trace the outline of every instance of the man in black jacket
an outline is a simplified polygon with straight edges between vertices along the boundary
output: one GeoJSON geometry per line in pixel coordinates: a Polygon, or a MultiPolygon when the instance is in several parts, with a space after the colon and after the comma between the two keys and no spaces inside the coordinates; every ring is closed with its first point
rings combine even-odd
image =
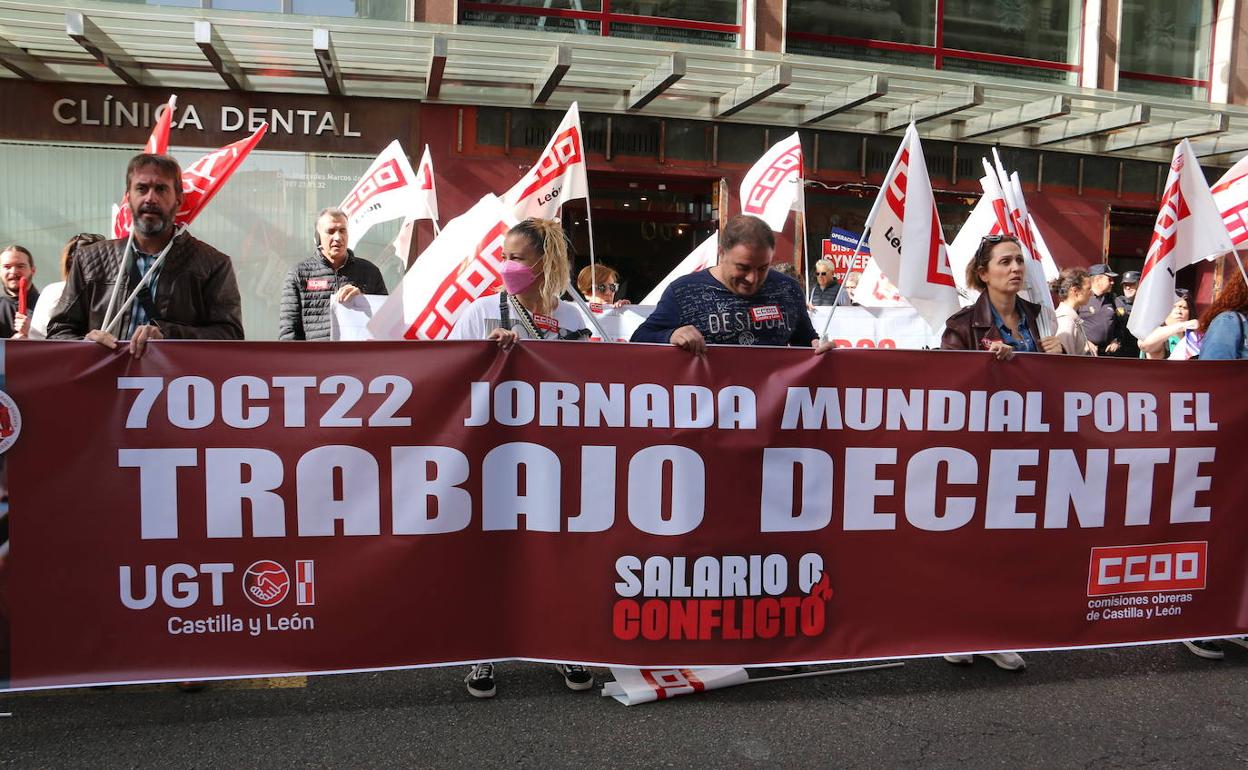
{"type": "Polygon", "coordinates": [[[379,269],[370,261],[356,257],[348,247],[348,218],[342,210],[328,207],[320,213],[315,224],[317,254],[290,268],[283,289],[279,325],[279,338],[283,340],[329,340],[331,325],[331,298],[342,304],[359,294],[386,295],[387,290],[379,269]]]}
{"type": "Polygon", "coordinates": [[[181,168],[173,157],[143,153],[133,157],[127,169],[124,203],[133,215],[133,243],[124,238],[100,241],[77,251],[62,296],[49,321],[48,339],[86,339],[114,349],[121,340],[130,340],[130,353],[136,358],[142,356],[149,341],[164,339],[242,340],[243,332],[240,297],[230,257],[174,226],[176,214],[184,203],[181,168]],[[120,313],[132,292],[136,299],[120,313]]]}

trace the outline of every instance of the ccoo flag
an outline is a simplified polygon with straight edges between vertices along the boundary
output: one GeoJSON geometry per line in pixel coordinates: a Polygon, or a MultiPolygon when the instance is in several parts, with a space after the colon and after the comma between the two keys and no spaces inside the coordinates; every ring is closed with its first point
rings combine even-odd
{"type": "Polygon", "coordinates": [[[1128,328],[1137,338],[1142,339],[1164,321],[1175,301],[1175,274],[1180,268],[1233,250],[1234,246],[1202,172],[1188,141],[1184,139],[1175,149],[1159,212],[1146,255],[1128,328]]]}
{"type": "Polygon", "coordinates": [[[1227,230],[1235,246],[1240,249],[1248,248],[1248,156],[1239,161],[1221,177],[1211,190],[1214,201],[1222,217],[1227,230]]]}
{"type": "Polygon", "coordinates": [[[502,198],[506,205],[511,206],[517,220],[533,217],[553,219],[563,203],[571,199],[588,198],[587,170],[578,106],[574,101],[536,163],[502,198]]]}
{"type": "MultiPolygon", "coordinates": [[[[378,155],[357,183],[338,206],[348,217],[348,246],[353,250],[370,228],[379,223],[411,215],[418,210],[421,199],[417,174],[413,170],[398,140],[394,140],[378,155]]],[[[430,174],[430,189],[432,189],[432,178],[430,174]]]]}
{"type": "MultiPolygon", "coordinates": [[[[157,107],[156,122],[143,149],[143,153],[163,155],[167,153],[173,114],[176,107],[177,98],[176,94],[171,95],[166,105],[162,109],[157,107]]],[[[133,222],[133,215],[123,196],[123,201],[113,208],[113,238],[124,238],[128,236],[133,222]]]]}
{"type": "Polygon", "coordinates": [[[802,151],[799,136],[796,132],[769,149],[753,166],[745,176],[740,189],[742,213],[762,218],[776,233],[783,230],[790,211],[802,211],[804,177],[802,151]]]}
{"type": "Polygon", "coordinates": [[[870,226],[869,243],[873,261],[879,265],[881,273],[891,281],[908,303],[914,307],[934,331],[940,330],[948,317],[959,309],[960,304],[917,130],[912,122],[907,130],[890,171],[881,186],[882,205],[870,226]]]}

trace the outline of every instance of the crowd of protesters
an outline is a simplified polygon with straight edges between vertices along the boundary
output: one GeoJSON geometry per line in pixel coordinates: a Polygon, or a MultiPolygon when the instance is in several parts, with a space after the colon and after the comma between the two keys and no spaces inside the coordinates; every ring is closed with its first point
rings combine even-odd
{"type": "MultiPolygon", "coordinates": [[[[149,342],[162,339],[243,339],[241,304],[231,259],[174,224],[182,200],[181,170],[171,157],[140,153],[129,162],[124,201],[133,216],[133,235],[118,240],[84,232],[68,240],[60,257],[60,281],[37,291],[35,257],[19,244],[0,249],[0,338],[88,339],[111,349],[128,340],[130,354],[140,358],[149,342]]],[[[985,236],[967,268],[966,284],[980,293],[974,303],[949,316],[940,348],[984,351],[1003,361],[1021,353],[1168,358],[1181,351],[1184,358],[1227,359],[1248,358],[1248,288],[1239,270],[1228,270],[1214,302],[1196,320],[1190,294],[1180,291],[1166,322],[1138,342],[1127,327],[1140,274],[1133,271],[1121,275],[1122,295],[1111,292],[1117,275],[1105,264],[1066,269],[1050,286],[1058,301],[1056,314],[1019,296],[1025,285],[1025,261],[1018,241],[1010,236],[985,236]]],[[[718,264],[673,281],[630,341],[669,344],[696,355],[706,353],[707,344],[800,346],[822,355],[833,347],[816,333],[808,311],[816,307],[853,304],[858,274],[849,274],[843,287],[836,282],[833,263],[821,259],[815,264],[814,281],[805,288],[792,266],[774,263],[775,234],[761,219],[739,215],[721,226],[718,264]]],[[[576,305],[561,298],[571,289],[569,248],[560,223],[529,218],[511,229],[504,240],[503,291],[479,298],[466,309],[449,336],[453,339],[489,339],[505,350],[520,340],[582,340],[591,336],[576,305]]],[[[283,291],[280,315],[281,340],[329,340],[331,303],[388,291],[377,267],[348,249],[348,217],[340,209],[326,208],[316,217],[313,253],[289,269],[283,291]]],[[[619,271],[597,263],[580,271],[575,286],[587,302],[606,307],[625,306],[619,271]]],[[[474,665],[465,682],[475,697],[492,697],[496,690],[492,663],[474,665]]],[[[593,687],[593,675],[581,666],[558,665],[566,686],[576,691],[593,687]]],[[[1021,671],[1026,665],[1017,653],[1003,652],[986,656],[1002,669],[1021,671]]],[[[1198,640],[1184,643],[1202,658],[1222,658],[1218,642],[1198,640]]],[[[972,656],[948,656],[950,663],[970,664],[972,656]]],[[[0,568],[7,545],[0,539],[0,568]]]]}

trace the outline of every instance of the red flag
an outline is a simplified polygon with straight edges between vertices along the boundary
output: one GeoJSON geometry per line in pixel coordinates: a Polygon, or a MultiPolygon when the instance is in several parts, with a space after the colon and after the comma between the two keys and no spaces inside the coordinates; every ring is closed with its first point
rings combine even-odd
{"type": "MultiPolygon", "coordinates": [[[[176,106],[177,98],[176,94],[171,95],[163,111],[158,108],[157,120],[147,141],[142,152],[152,154],[166,154],[168,150],[169,138],[173,113],[176,106]]],[[[127,237],[133,221],[132,214],[124,200],[114,209],[113,224],[113,238],[119,238],[127,237]]]]}
{"type": "Polygon", "coordinates": [[[201,158],[183,171],[183,205],[174,218],[177,225],[188,226],[215,195],[265,134],[268,128],[267,122],[249,137],[226,146],[201,158]]]}

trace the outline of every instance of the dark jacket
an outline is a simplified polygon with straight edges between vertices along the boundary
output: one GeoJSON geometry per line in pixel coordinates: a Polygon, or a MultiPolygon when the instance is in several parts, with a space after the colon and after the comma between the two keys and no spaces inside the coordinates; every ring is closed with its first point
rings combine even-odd
{"type": "MultiPolygon", "coordinates": [[[[177,239],[167,255],[157,275],[154,302],[155,324],[167,339],[199,339],[240,340],[244,338],[240,296],[230,257],[184,232],[177,239]]],[[[47,339],[82,339],[90,330],[102,328],[127,238],[104,241],[87,246],[77,252],[61,298],[49,321],[47,339]]],[[[118,304],[124,301],[132,290],[130,275],[122,274],[118,304]]],[[[129,331],[131,311],[127,311],[117,328],[119,337],[125,338],[129,331]]]]}
{"type": "Polygon", "coordinates": [[[817,282],[812,282],[808,298],[809,303],[814,306],[831,306],[835,305],[839,289],[839,284],[832,280],[826,288],[820,287],[817,282]]]}
{"type": "MultiPolygon", "coordinates": [[[[946,330],[942,336],[941,349],[950,350],[986,350],[988,346],[986,342],[1001,341],[1002,337],[998,328],[994,321],[987,291],[983,291],[975,303],[956,312],[946,322],[946,330]]],[[[1038,326],[1038,319],[1042,307],[1021,298],[1016,300],[1024,309],[1027,327],[1038,347],[1041,337],[1038,326]]]]}
{"type": "Polygon", "coordinates": [[[1084,329],[1087,339],[1097,346],[1098,353],[1103,355],[1108,344],[1116,339],[1115,311],[1113,305],[1113,295],[1109,291],[1100,296],[1093,295],[1088,302],[1079,312],[1084,323],[1084,329]]]}
{"type": "MultiPolygon", "coordinates": [[[[11,338],[15,330],[14,321],[18,306],[18,296],[11,297],[4,291],[0,289],[0,339],[6,339],[11,338]]],[[[33,316],[33,311],[39,295],[38,291],[31,283],[27,291],[27,317],[33,316]]]]}
{"type": "Polygon", "coordinates": [[[388,293],[379,269],[370,261],[356,257],[350,250],[341,268],[336,271],[318,250],[315,255],[297,264],[288,271],[283,288],[279,324],[279,340],[329,340],[331,336],[330,300],[345,285],[355,285],[363,294],[384,295],[388,293]]]}

